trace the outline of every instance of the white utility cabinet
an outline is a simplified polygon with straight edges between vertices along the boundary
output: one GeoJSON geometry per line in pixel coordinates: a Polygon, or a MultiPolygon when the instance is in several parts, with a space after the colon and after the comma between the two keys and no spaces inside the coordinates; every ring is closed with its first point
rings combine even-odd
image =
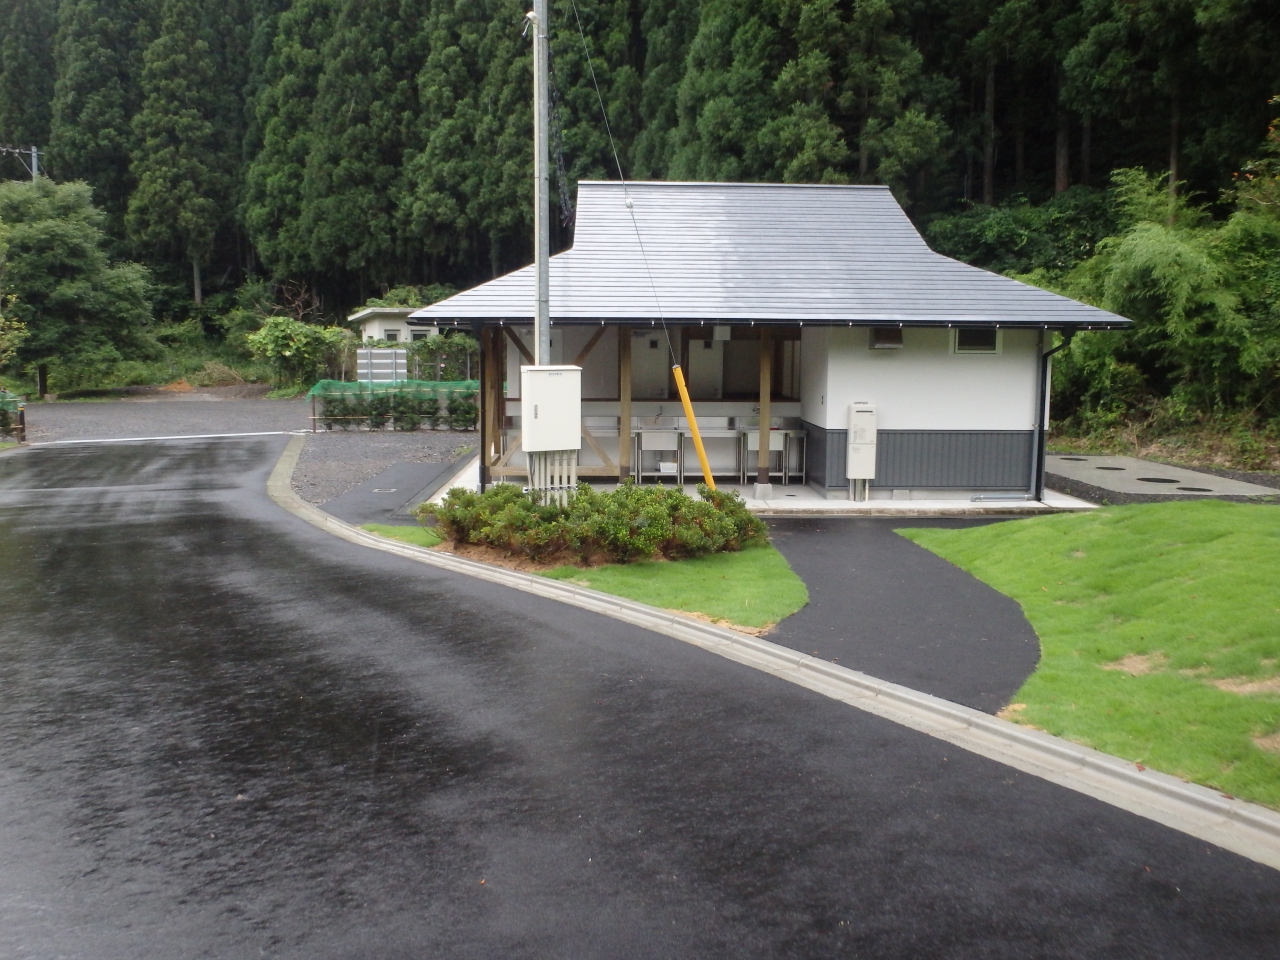
{"type": "Polygon", "coordinates": [[[569,365],[551,366],[521,366],[521,447],[527,453],[554,451],[579,450],[582,442],[582,408],[581,389],[582,367],[569,365]]]}
{"type": "Polygon", "coordinates": [[[867,402],[855,402],[849,406],[849,420],[846,477],[851,480],[871,480],[875,478],[877,430],[877,410],[875,405],[867,402]]]}
{"type": "Polygon", "coordinates": [[[394,348],[362,348],[356,349],[356,380],[363,382],[392,382],[409,378],[407,350],[394,348]]]}

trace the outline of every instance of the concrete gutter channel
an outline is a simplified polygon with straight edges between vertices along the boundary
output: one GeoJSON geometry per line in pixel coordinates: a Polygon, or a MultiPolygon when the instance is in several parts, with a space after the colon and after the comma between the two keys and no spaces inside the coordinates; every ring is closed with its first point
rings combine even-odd
{"type": "Polygon", "coordinates": [[[1180,831],[1276,869],[1280,869],[1280,813],[1029,728],[760,639],[581,586],[501,568],[383,538],[335,518],[293,493],[291,479],[304,439],[293,438],[268,480],[268,493],[277,504],[312,525],[357,544],[572,605],[677,639],[857,708],[1180,831]]]}

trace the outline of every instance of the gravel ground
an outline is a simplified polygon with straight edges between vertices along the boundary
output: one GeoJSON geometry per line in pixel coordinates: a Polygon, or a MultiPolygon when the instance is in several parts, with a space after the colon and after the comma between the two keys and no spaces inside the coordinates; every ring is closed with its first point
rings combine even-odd
{"type": "MultiPolygon", "coordinates": [[[[309,430],[310,405],[306,399],[288,400],[247,399],[236,396],[236,388],[219,388],[176,395],[105,401],[62,401],[27,405],[28,440],[33,443],[70,440],[139,438],[309,430]]],[[[422,431],[409,433],[326,431],[306,434],[306,444],[294,476],[294,489],[305,499],[317,505],[340,495],[398,463],[446,462],[457,458],[461,449],[477,443],[475,432],[422,431]]]]}
{"type": "Polygon", "coordinates": [[[293,476],[293,486],[296,493],[311,503],[321,504],[340,495],[398,463],[444,462],[456,459],[464,448],[476,446],[478,436],[473,432],[427,431],[397,433],[386,432],[325,431],[306,435],[306,443],[293,476]]]}
{"type": "Polygon", "coordinates": [[[63,401],[48,403],[30,403],[26,410],[27,433],[29,442],[88,439],[114,439],[302,430],[309,427],[310,404],[304,400],[223,399],[224,393],[212,391],[185,394],[180,398],[146,398],[105,401],[63,401]]]}

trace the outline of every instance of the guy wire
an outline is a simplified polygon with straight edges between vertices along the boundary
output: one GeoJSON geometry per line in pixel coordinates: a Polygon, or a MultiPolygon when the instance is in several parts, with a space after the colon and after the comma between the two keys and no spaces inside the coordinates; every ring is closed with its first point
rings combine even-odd
{"type": "Polygon", "coordinates": [[[575,0],[570,0],[579,32],[589,72],[596,93],[606,132],[624,192],[624,199],[632,223],[655,302],[673,366],[679,366],[679,359],[675,353],[657,289],[634,211],[633,202],[630,196],[620,160],[596,75],[588,43],[575,0]]]}

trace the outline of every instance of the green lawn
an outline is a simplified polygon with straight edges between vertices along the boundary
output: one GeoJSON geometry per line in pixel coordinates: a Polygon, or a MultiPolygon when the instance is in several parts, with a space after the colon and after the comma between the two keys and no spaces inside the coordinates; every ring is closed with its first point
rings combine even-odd
{"type": "Polygon", "coordinates": [[[702,614],[715,619],[753,628],[766,628],[802,608],[808,601],[808,590],[783,557],[773,546],[756,546],[739,551],[680,561],[649,561],[623,565],[612,564],[586,569],[566,565],[547,572],[548,577],[572,582],[662,608],[702,614]]]}
{"type": "Polygon", "coordinates": [[[366,524],[361,527],[368,531],[388,538],[402,541],[417,546],[429,548],[437,545],[442,542],[442,538],[433,530],[416,525],[398,525],[366,524]]]}
{"type": "Polygon", "coordinates": [[[959,530],[915,529],[898,531],[1018,601],[1042,640],[1041,665],[1015,697],[1012,718],[1127,759],[1280,809],[1280,508],[1206,500],[1108,508],[1085,514],[1056,515],[959,530]]]}
{"type": "MultiPolygon", "coordinates": [[[[544,575],[663,608],[696,613],[745,627],[766,628],[797,611],[808,602],[808,590],[780,553],[770,545],[689,560],[644,562],[625,565],[610,564],[586,569],[567,565],[547,571],[544,575]]],[[[442,541],[433,530],[417,526],[394,526],[367,523],[362,529],[422,547],[433,547],[442,541]]]]}
{"type": "Polygon", "coordinates": [[[18,446],[17,442],[0,441],[0,451],[13,447],[18,446]]]}

